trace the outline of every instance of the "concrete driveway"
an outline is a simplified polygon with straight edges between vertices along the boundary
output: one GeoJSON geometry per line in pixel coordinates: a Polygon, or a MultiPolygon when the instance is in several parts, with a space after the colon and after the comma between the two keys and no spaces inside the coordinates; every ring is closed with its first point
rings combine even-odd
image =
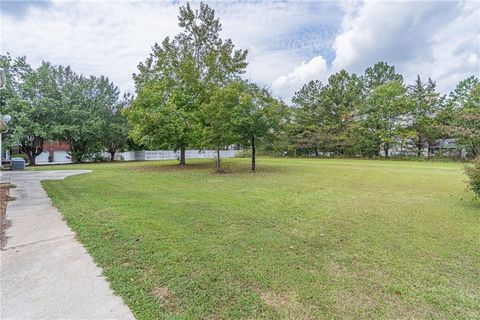
{"type": "Polygon", "coordinates": [[[53,206],[47,194],[40,184],[41,180],[63,179],[68,176],[91,172],[87,170],[59,170],[57,171],[44,171],[4,172],[0,173],[0,182],[10,182],[18,187],[10,190],[10,195],[17,199],[8,203],[6,215],[11,224],[6,231],[7,240],[6,245],[0,252],[0,319],[134,319],[133,314],[120,298],[113,293],[99,268],[80,243],[75,239],[75,235],[63,220],[61,214],[53,206]]]}

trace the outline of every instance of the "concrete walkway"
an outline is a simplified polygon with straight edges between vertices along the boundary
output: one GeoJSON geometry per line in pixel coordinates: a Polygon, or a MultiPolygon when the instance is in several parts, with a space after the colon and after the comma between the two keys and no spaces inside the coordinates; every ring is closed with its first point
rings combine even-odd
{"type": "Polygon", "coordinates": [[[0,254],[0,319],[134,319],[133,314],[118,296],[114,295],[104,277],[100,268],[96,266],[92,258],[75,238],[71,229],[66,225],[57,209],[53,207],[49,198],[39,182],[43,180],[63,179],[68,176],[90,172],[87,170],[65,170],[61,171],[11,172],[0,172],[0,182],[10,182],[18,187],[10,190],[10,195],[17,199],[8,203],[6,214],[11,226],[6,230],[7,242],[0,254]]]}

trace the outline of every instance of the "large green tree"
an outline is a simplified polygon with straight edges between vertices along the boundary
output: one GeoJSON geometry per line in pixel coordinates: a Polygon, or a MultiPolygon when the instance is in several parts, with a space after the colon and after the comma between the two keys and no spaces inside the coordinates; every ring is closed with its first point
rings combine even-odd
{"type": "Polygon", "coordinates": [[[362,111],[362,126],[382,145],[378,145],[378,148],[383,147],[385,157],[389,157],[391,148],[398,142],[398,137],[404,135],[407,130],[408,118],[408,114],[411,108],[411,102],[406,95],[406,87],[400,82],[396,81],[392,81],[376,87],[368,97],[362,111]]]}
{"type": "Polygon", "coordinates": [[[275,134],[281,130],[282,121],[287,110],[287,108],[284,103],[272,97],[270,93],[265,89],[253,83],[239,82],[238,92],[239,92],[238,102],[231,111],[232,115],[232,131],[236,138],[239,145],[250,145],[252,153],[251,169],[254,173],[256,169],[256,148],[259,140],[272,138],[275,134]]]}
{"type": "Polygon", "coordinates": [[[111,83],[108,78],[102,76],[98,77],[77,75],[66,67],[62,81],[62,106],[59,113],[55,117],[61,127],[57,135],[58,139],[64,141],[69,144],[72,160],[80,162],[90,160],[98,154],[106,149],[103,142],[105,137],[105,129],[107,122],[111,120],[110,111],[116,109],[119,103],[119,89],[111,83]]]}
{"type": "Polygon", "coordinates": [[[373,156],[379,154],[382,143],[382,139],[380,134],[372,121],[372,117],[367,117],[365,114],[366,110],[371,113],[377,107],[374,105],[367,105],[375,100],[371,98],[371,97],[375,89],[390,82],[403,83],[403,76],[396,72],[395,67],[384,62],[380,61],[371,67],[367,68],[361,78],[363,83],[364,95],[363,93],[364,101],[363,105],[357,113],[355,122],[352,126],[352,130],[350,130],[350,137],[355,151],[367,156],[373,156]],[[365,125],[366,123],[370,123],[370,125],[365,125]]]}
{"type": "Polygon", "coordinates": [[[319,156],[319,151],[324,144],[321,130],[323,118],[320,106],[323,84],[319,81],[311,81],[306,84],[297,92],[295,94],[292,100],[293,104],[293,108],[294,122],[291,131],[296,148],[308,152],[313,151],[315,156],[319,156]]]}
{"type": "Polygon", "coordinates": [[[350,74],[344,70],[330,76],[326,85],[322,85],[319,81],[312,81],[308,83],[299,91],[295,95],[293,100],[295,119],[295,135],[298,146],[309,150],[313,150],[315,155],[318,156],[319,150],[341,154],[351,147],[351,138],[350,136],[351,128],[358,110],[363,102],[364,92],[362,80],[354,74],[350,74]]]}
{"type": "Polygon", "coordinates": [[[128,135],[130,128],[127,120],[124,114],[125,107],[129,105],[130,101],[130,95],[124,95],[123,99],[117,103],[115,103],[105,108],[104,113],[105,120],[102,129],[102,141],[103,147],[110,155],[110,161],[114,161],[116,152],[125,149],[128,145],[128,135]]]}
{"type": "Polygon", "coordinates": [[[132,126],[132,137],[135,142],[143,144],[151,148],[172,148],[181,152],[180,164],[185,164],[185,150],[189,147],[202,145],[202,128],[200,112],[200,106],[207,102],[212,91],[218,86],[224,86],[230,81],[237,79],[244,71],[247,63],[245,62],[247,51],[235,50],[231,39],[224,40],[220,38],[221,25],[212,8],[201,2],[199,10],[193,10],[187,2],[187,6],[180,6],[179,25],[184,30],[172,39],[167,37],[161,45],[155,44],[152,52],[145,62],[138,64],[139,73],[134,75],[137,96],[126,114],[132,126]]]}
{"type": "Polygon", "coordinates": [[[418,76],[414,83],[407,88],[407,97],[411,100],[411,108],[409,116],[409,127],[411,134],[411,140],[416,150],[417,155],[420,156],[424,147],[431,143],[438,137],[435,119],[440,110],[443,99],[440,94],[436,92],[436,84],[429,78],[427,83],[422,83],[420,76],[418,76]]]}
{"type": "Polygon", "coordinates": [[[0,57],[1,67],[6,70],[7,82],[6,88],[1,91],[1,112],[12,116],[7,142],[11,146],[19,146],[20,150],[29,158],[31,164],[35,166],[35,158],[43,152],[44,143],[51,141],[64,141],[70,145],[70,153],[74,161],[84,161],[90,159],[92,155],[106,150],[110,152],[115,145],[126,137],[126,132],[117,124],[123,120],[120,111],[119,90],[105,77],[86,77],[75,73],[70,67],[54,66],[44,61],[37,69],[30,68],[24,57],[13,59],[9,55],[0,57]]]}
{"type": "MultiPolygon", "coordinates": [[[[480,155],[480,81],[477,79],[472,77],[467,79],[470,85],[464,96],[457,100],[458,96],[454,96],[454,100],[453,103],[458,103],[457,113],[456,113],[452,122],[452,132],[457,139],[457,143],[459,146],[463,146],[470,151],[474,158],[480,155]]],[[[454,92],[455,93],[461,91],[465,86],[465,81],[461,81],[454,92]]]]}
{"type": "Polygon", "coordinates": [[[480,85],[480,81],[477,77],[472,75],[473,76],[468,77],[465,79],[460,81],[455,88],[449,95],[449,101],[454,109],[463,109],[467,105],[469,100],[471,101],[471,94],[474,89],[479,85],[480,85]]]}
{"type": "Polygon", "coordinates": [[[233,112],[239,103],[242,86],[242,82],[232,82],[223,87],[217,87],[213,90],[208,103],[203,104],[201,112],[202,116],[204,144],[208,147],[212,147],[217,150],[216,167],[217,173],[221,171],[220,166],[220,149],[221,149],[238,142],[238,140],[234,132],[233,121],[234,114],[233,112]]]}
{"type": "Polygon", "coordinates": [[[364,87],[367,93],[371,93],[375,88],[388,82],[403,82],[403,76],[397,73],[394,66],[389,65],[386,62],[380,61],[373,66],[366,69],[362,78],[364,83],[364,87]]]}
{"type": "Polygon", "coordinates": [[[351,127],[353,124],[356,116],[364,101],[364,88],[362,80],[356,74],[350,74],[344,70],[330,76],[321,96],[321,104],[323,123],[323,127],[322,131],[328,139],[327,150],[339,154],[343,154],[347,149],[351,148],[351,127]]]}
{"type": "Polygon", "coordinates": [[[7,78],[7,84],[5,89],[1,90],[1,114],[11,114],[12,119],[9,125],[10,129],[7,138],[7,145],[14,146],[19,146],[20,150],[27,156],[31,165],[36,165],[36,157],[43,152],[44,143],[52,139],[58,131],[59,124],[55,121],[55,116],[59,109],[59,93],[56,81],[56,75],[59,70],[48,63],[44,62],[36,69],[31,68],[24,57],[13,59],[9,56],[1,56],[1,67],[5,70],[7,78]]]}

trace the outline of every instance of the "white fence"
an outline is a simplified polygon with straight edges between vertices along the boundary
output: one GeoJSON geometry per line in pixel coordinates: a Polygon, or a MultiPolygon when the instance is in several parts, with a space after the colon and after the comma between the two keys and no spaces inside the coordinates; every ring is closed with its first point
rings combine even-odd
{"type": "MultiPolygon", "coordinates": [[[[169,160],[179,159],[180,155],[180,151],[162,150],[157,150],[149,151],[144,150],[140,151],[135,151],[117,152],[115,155],[115,160],[128,161],[146,161],[169,160]]],[[[36,157],[36,164],[52,164],[71,163],[71,160],[66,151],[55,151],[53,154],[53,162],[49,162],[48,152],[44,152],[36,157]]],[[[216,158],[217,150],[186,150],[185,153],[186,159],[207,158],[216,158]]],[[[233,158],[236,154],[236,150],[220,150],[220,158],[233,158]]],[[[105,152],[103,154],[103,158],[110,159],[110,154],[105,152]]]]}
{"type": "MultiPolygon", "coordinates": [[[[180,151],[175,152],[170,150],[155,150],[151,151],[133,151],[118,153],[115,158],[126,160],[124,161],[130,161],[134,160],[141,161],[169,160],[179,159],[180,155],[180,151]]],[[[185,150],[185,156],[187,159],[206,158],[216,158],[217,150],[185,150]]],[[[236,151],[234,150],[220,150],[220,157],[226,158],[230,158],[235,157],[236,151]]]]}
{"type": "MultiPolygon", "coordinates": [[[[162,150],[158,151],[144,151],[144,160],[165,160],[178,159],[180,156],[180,151],[175,152],[173,151],[162,150]]],[[[214,150],[185,150],[185,156],[187,159],[202,158],[215,158],[218,153],[214,150]]],[[[235,150],[220,150],[220,157],[226,158],[235,156],[235,150]]]]}

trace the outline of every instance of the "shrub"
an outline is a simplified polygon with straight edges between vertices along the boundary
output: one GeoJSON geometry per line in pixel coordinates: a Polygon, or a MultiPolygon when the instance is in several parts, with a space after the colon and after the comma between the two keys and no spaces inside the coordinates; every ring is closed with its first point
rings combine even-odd
{"type": "Polygon", "coordinates": [[[469,186],[472,191],[476,194],[476,196],[480,198],[480,156],[479,156],[473,161],[473,165],[466,168],[466,173],[469,178],[469,186]]]}

